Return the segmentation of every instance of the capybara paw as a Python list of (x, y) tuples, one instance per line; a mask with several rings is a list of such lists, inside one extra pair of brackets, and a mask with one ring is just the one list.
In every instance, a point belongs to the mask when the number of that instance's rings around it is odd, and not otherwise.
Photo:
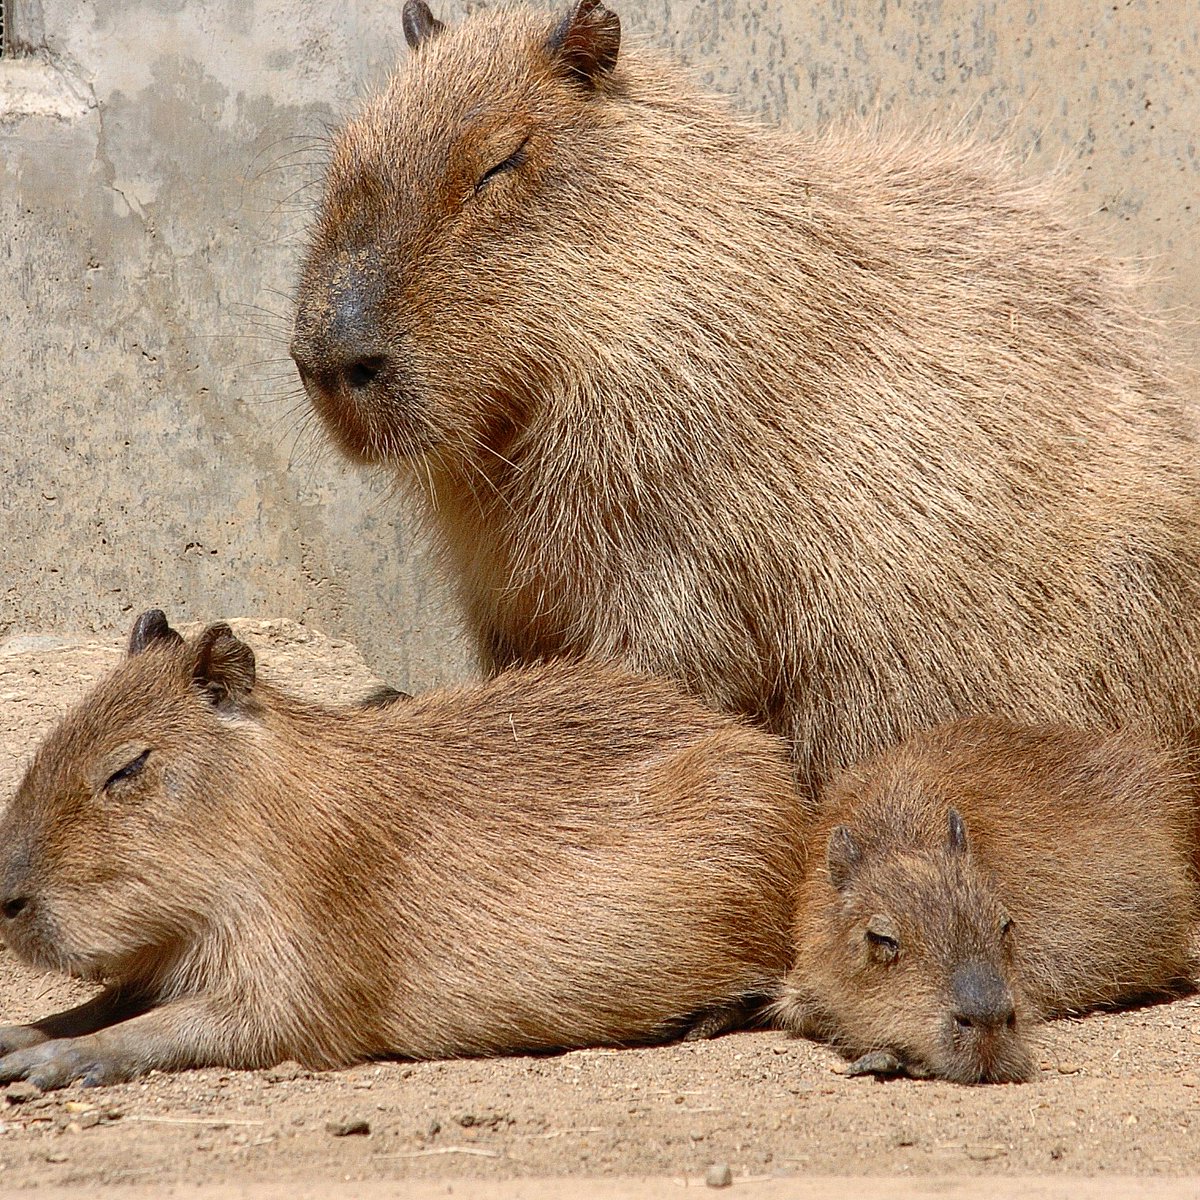
[(695, 1015), (691, 1020), (682, 1039), (688, 1041), (712, 1039), (722, 1035), (745, 1027), (762, 1006), (761, 1000), (736, 1000)]
[(12, 1025), (10, 1026), (0, 1026), (0, 1059), (18, 1050), (26, 1049), (43, 1043), (48, 1040), (46, 1035), (31, 1025)]
[(7, 1054), (0, 1062), (0, 1084), (24, 1079), (45, 1091), (61, 1088), (79, 1080), (83, 1086), (98, 1086), (119, 1082), (130, 1077), (131, 1072), (121, 1063), (99, 1054), (87, 1038), (52, 1040)]
[(850, 1076), (872, 1075), (878, 1077), (889, 1077), (908, 1074), (908, 1070), (904, 1063), (889, 1049), (878, 1049), (866, 1053), (849, 1064), (846, 1074)]

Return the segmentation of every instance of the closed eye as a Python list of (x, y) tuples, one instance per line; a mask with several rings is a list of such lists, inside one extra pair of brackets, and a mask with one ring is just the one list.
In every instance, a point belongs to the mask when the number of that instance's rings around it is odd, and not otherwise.
[(475, 192), (479, 193), (489, 182), (499, 175), (516, 169), (525, 162), (527, 155), (527, 149), (529, 138), (527, 137), (508, 157), (485, 171), (475, 184)]
[(142, 770), (150, 754), (151, 750), (147, 749), (109, 776), (104, 785), (105, 790), (120, 782), (136, 777)]
[(895, 962), (899, 954), (899, 942), (896, 938), (870, 930), (868, 930), (866, 936), (874, 956), (885, 963)]

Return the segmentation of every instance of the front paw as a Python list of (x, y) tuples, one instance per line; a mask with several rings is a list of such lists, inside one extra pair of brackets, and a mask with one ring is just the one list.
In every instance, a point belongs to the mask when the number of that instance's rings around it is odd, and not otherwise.
[(32, 1025), (14, 1025), (10, 1026), (0, 1026), (0, 1059), (16, 1051), (39, 1045), (48, 1040), (47, 1035)]
[(849, 1064), (846, 1071), (847, 1076), (873, 1075), (878, 1078), (888, 1078), (910, 1074), (908, 1068), (890, 1049), (879, 1049), (864, 1054)]
[(79, 1080), (83, 1086), (98, 1086), (125, 1081), (133, 1073), (120, 1062), (100, 1053), (93, 1039), (84, 1037), (73, 1039), (59, 1039), (47, 1041), (8, 1053), (0, 1061), (0, 1084), (24, 1079), (45, 1091), (61, 1088)]

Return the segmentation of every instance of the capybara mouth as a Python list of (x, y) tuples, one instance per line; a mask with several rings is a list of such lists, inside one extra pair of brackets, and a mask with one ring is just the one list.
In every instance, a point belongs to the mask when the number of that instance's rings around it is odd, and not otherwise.
[(40, 969), (65, 973), (78, 978), (90, 978), (76, 958), (64, 952), (57, 931), (49, 921), (43, 908), (30, 902), (27, 910), (20, 921), (10, 922), (5, 930), (4, 941), (11, 953), (28, 965)]
[(110, 982), (127, 976), (130, 958), (140, 958), (141, 951), (132, 956), (101, 951), (90, 945), (73, 945), (71, 937), (62, 930), (47, 904), (30, 901), (28, 919), (10, 923), (5, 932), (5, 943), (15, 956), (31, 967), (64, 974), (76, 979), (92, 982)]
[(368, 465), (400, 462), (421, 457), (433, 450), (437, 443), (432, 431), (419, 416), (419, 403), (414, 393), (390, 376), (373, 381), (369, 389), (358, 389), (347, 386), (330, 387), (302, 373), (306, 392), (313, 409), (342, 452), (349, 458)]
[(935, 1073), (951, 1081), (966, 1084), (990, 1084), (1021, 1083), (1030, 1081), (1036, 1073), (1033, 1059), (1019, 1034), (1012, 1030), (1006, 1029), (999, 1032), (974, 1036), (969, 1045), (956, 1045)]

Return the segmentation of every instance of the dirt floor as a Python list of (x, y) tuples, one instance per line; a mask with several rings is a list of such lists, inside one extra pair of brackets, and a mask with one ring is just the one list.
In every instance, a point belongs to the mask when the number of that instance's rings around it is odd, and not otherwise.
[[(455, 1196), (487, 1200), (671, 1195), (730, 1177), (739, 1197), (1061, 1196), (1200, 1197), (1200, 998), (1052, 1025), (1040, 1035), (1042, 1074), (1030, 1085), (967, 1088), (941, 1083), (847, 1078), (832, 1052), (779, 1033), (742, 1033), (717, 1040), (630, 1051), (592, 1050), (547, 1057), (366, 1065), (334, 1074), (312, 1074), (290, 1063), (259, 1072), (208, 1070), (146, 1079), (110, 1089), (31, 1095), (19, 1084), (0, 1094), (0, 1190), (67, 1195), (109, 1184), (113, 1195), (230, 1197)], [(8, 796), (43, 731), (120, 655), (118, 642), (27, 636), (0, 642), (0, 797)], [(353, 698), (377, 683), (352, 647), (285, 621), (233, 623), (255, 647), (264, 676), (323, 698)], [(30, 971), (0, 951), (0, 1022), (43, 1016), (82, 997), (79, 985)]]

